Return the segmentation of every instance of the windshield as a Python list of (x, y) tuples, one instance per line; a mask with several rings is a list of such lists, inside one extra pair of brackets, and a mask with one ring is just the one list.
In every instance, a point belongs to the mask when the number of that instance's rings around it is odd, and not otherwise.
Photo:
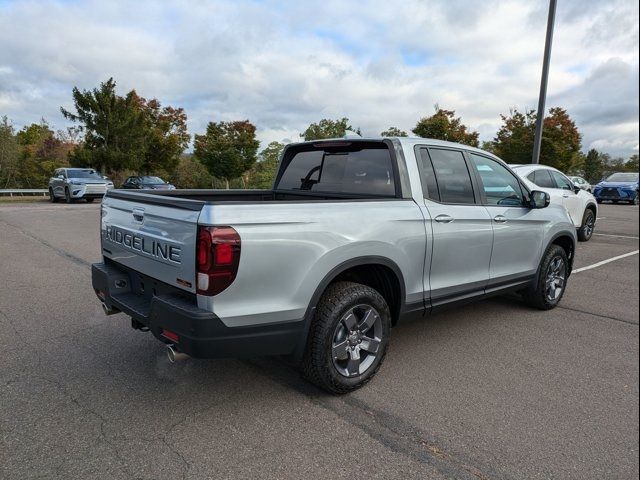
[(639, 173), (615, 173), (607, 177), (606, 181), (611, 182), (638, 182), (639, 178)]
[(103, 180), (102, 176), (96, 170), (90, 169), (67, 169), (67, 176), (70, 178), (92, 179), (99, 180)]
[(144, 184), (162, 184), (166, 183), (160, 178), (155, 176), (142, 176), (144, 177), (140, 177), (140, 182)]

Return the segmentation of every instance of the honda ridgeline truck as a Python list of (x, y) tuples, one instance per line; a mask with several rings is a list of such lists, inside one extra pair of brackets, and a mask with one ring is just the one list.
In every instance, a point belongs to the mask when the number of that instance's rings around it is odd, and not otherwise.
[(342, 393), (362, 386), (379, 370), (389, 343), (391, 327), (408, 318), (424, 316), (441, 307), (509, 291), (520, 292), (527, 303), (541, 309), (552, 309), (561, 300), (572, 268), (577, 232), (563, 206), (549, 205), (549, 194), (530, 190), (500, 159), (489, 153), (463, 145), (420, 138), (355, 139), (347, 138), (291, 144), (285, 147), (272, 190), (180, 190), (142, 191), (108, 190), (101, 205), (101, 244), (103, 261), (92, 266), (92, 284), (107, 314), (123, 312), (131, 317), (134, 328), (149, 332), (166, 345), (171, 360), (187, 356), (199, 358), (288, 355), (299, 360), (304, 376), (329, 392)]

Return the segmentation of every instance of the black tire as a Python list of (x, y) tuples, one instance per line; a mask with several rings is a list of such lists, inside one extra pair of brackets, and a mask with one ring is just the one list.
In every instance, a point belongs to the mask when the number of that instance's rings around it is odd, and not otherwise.
[(636, 195), (632, 201), (630, 202), (629, 203), (636, 206), (639, 204), (638, 193), (636, 193)]
[(91, 203), (96, 199), (92, 198), (87, 198), (85, 199), (87, 203)]
[(579, 241), (584, 242), (589, 241), (592, 237), (595, 226), (595, 215), (593, 211), (588, 208), (584, 213), (581, 227), (577, 231)]
[(70, 192), (68, 188), (65, 188), (65, 200), (67, 204), (71, 204), (73, 200), (70, 194)]
[(59, 199), (56, 197), (55, 196), (52, 188), (49, 188), (49, 199), (51, 203), (57, 203)]
[[(566, 289), (566, 284), (568, 276), (569, 261), (566, 253), (564, 249), (558, 245), (553, 244), (549, 246), (542, 259), (539, 268), (536, 283), (529, 286), (523, 293), (523, 297), (525, 301), (529, 306), (542, 310), (549, 310), (555, 308), (562, 298)], [(558, 293), (551, 299), (547, 290), (550, 271), (555, 268), (551, 265), (559, 259), (562, 263), (562, 267), (560, 272), (564, 278), (562, 287)]]
[[(361, 387), (373, 377), (380, 367), (385, 357), (390, 335), (391, 317), (389, 308), (383, 297), (374, 289), (361, 284), (350, 282), (336, 282), (328, 287), (319, 302), (310, 329), (307, 344), (302, 363), (302, 373), (305, 378), (319, 387), (333, 394), (343, 394)], [(343, 344), (345, 359), (334, 355)], [(369, 353), (368, 348), (370, 339), (375, 347), (375, 353)], [(349, 333), (347, 326), (351, 321), (354, 326)], [(374, 325), (366, 330), (368, 323)], [(357, 373), (353, 366), (357, 362)], [(346, 367), (341, 363), (346, 361)]]
[(603, 201), (599, 199), (596, 200), (598, 204), (602, 204)]

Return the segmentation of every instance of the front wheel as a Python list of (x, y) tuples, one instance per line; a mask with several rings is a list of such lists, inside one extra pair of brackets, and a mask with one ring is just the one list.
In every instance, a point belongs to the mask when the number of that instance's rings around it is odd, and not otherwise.
[(538, 274), (536, 283), (529, 286), (523, 293), (524, 299), (528, 305), (543, 310), (549, 310), (555, 308), (563, 297), (569, 272), (569, 261), (566, 253), (564, 249), (558, 245), (553, 244), (549, 247), (542, 258)]
[(68, 188), (65, 188), (65, 200), (67, 204), (71, 204), (73, 200), (71, 196), (70, 192)]
[(49, 199), (51, 203), (56, 203), (58, 202), (58, 198), (56, 197), (55, 196), (52, 188), (49, 188)]
[(319, 302), (311, 327), (302, 366), (303, 374), (309, 381), (332, 393), (345, 393), (361, 387), (373, 377), (382, 364), (387, 348), (390, 334), (391, 318), (389, 307), (383, 297), (374, 289), (361, 284), (350, 282), (338, 282), (329, 286)]
[(584, 214), (582, 224), (578, 231), (578, 240), (584, 242), (589, 241), (593, 235), (595, 224), (595, 214), (591, 209), (587, 209)]
[(87, 203), (92, 203), (95, 199), (90, 197), (85, 199)]

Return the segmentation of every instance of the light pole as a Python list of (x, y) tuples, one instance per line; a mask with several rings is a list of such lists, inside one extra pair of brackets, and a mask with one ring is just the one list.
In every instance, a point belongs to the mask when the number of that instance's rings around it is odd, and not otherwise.
[(556, 0), (550, 0), (544, 53), (542, 74), (541, 78), (538, 108), (536, 112), (537, 116), (536, 121), (532, 161), (533, 164), (538, 164), (539, 162), (545, 107), (548, 77), (552, 42), (555, 18), (556, 4)]

